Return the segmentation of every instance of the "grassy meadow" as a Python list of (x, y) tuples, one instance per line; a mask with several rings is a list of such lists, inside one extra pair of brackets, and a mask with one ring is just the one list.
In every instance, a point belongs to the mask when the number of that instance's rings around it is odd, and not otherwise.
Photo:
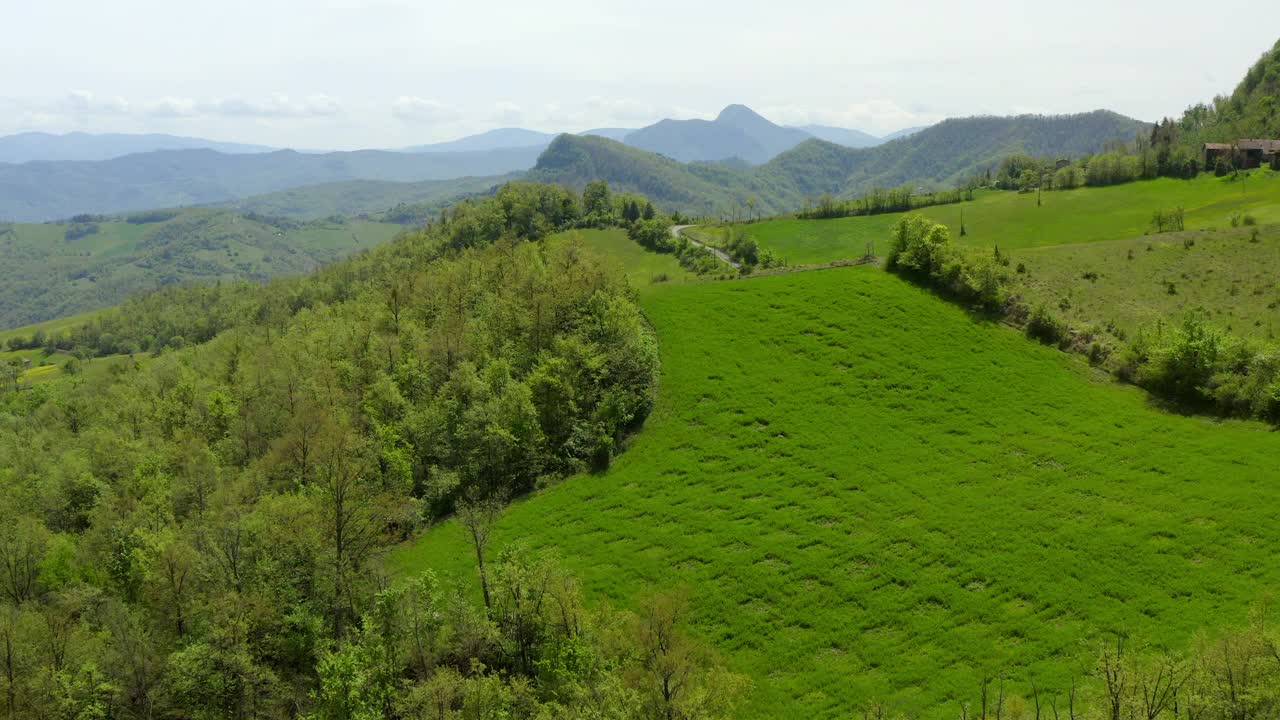
[[(1039, 207), (1036, 194), (1005, 191), (980, 191), (973, 202), (925, 208), (917, 211), (951, 228), (956, 242), (975, 247), (999, 246), (1003, 250), (1116, 240), (1143, 235), (1149, 230), (1153, 211), (1184, 207), (1187, 229), (1228, 228), (1233, 213), (1252, 214), (1259, 223), (1280, 223), (1280, 173), (1259, 169), (1243, 181), (1203, 175), (1193, 180), (1158, 179), (1113, 186), (1043, 193)], [(770, 219), (745, 226), (747, 234), (782, 256), (790, 264), (811, 264), (862, 256), (868, 240), (874, 243), (877, 254), (883, 255), (888, 247), (889, 231), (902, 214), (885, 214), (828, 220)], [(962, 210), (967, 236), (959, 237)]]
[[(873, 697), (927, 718), (954, 718), (958, 699), (976, 703), (981, 678), (1008, 673), (1012, 692), (1028, 693), (1029, 676), (1050, 693), (1061, 693), (1088, 662), (1090, 640), (1107, 631), (1125, 631), (1179, 649), (1198, 629), (1243, 621), (1247, 608), (1280, 583), (1280, 569), (1272, 562), (1280, 531), (1271, 520), (1280, 495), (1275, 479), (1280, 436), (1261, 425), (1171, 415), (1153, 407), (1144, 392), (1114, 384), (1076, 358), (1035, 344), (1003, 326), (977, 321), (959, 308), (872, 266), (668, 286), (641, 296), (660, 338), (663, 370), (660, 404), (629, 448), (605, 473), (574, 477), (519, 502), (501, 519), (491, 548), (518, 542), (557, 550), (594, 596), (628, 607), (652, 591), (683, 585), (691, 591), (695, 632), (755, 683), (742, 717), (849, 717)], [(399, 551), (390, 560), (401, 574), (431, 568), (476, 584), (473, 557), (460, 527), (449, 521)]]
[(1010, 252), (1011, 261), (1025, 266), (1027, 273), (1014, 275), (1018, 291), (1033, 304), (1042, 303), (1076, 327), (1095, 325), (1117, 328), (1126, 335), (1160, 321), (1175, 322), (1187, 311), (1204, 310), (1217, 326), (1239, 336), (1274, 342), (1280, 332), (1280, 225), (1209, 231), (1188, 231), (1077, 245), (1035, 248)]

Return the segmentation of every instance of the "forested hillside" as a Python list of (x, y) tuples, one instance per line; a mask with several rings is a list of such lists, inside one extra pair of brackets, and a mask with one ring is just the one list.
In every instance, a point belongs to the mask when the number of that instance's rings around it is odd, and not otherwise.
[(402, 229), (395, 224), (341, 219), (305, 222), (211, 209), (142, 211), (124, 216), (80, 216), (63, 223), (27, 224), (0, 223), (0, 330), (118, 304), (133, 292), (186, 282), (242, 279), (260, 281), (274, 276), (304, 273), (354, 252), (385, 242)]
[(1266, 53), (1249, 70), (1231, 94), (1216, 97), (1208, 104), (1200, 103), (1188, 108), (1178, 124), (1185, 143), (1198, 149), (1204, 142), (1233, 142), (1242, 138), (1280, 138), (1280, 40)]
[(760, 197), (762, 212), (781, 211), (786, 204), (783, 192), (766, 186), (750, 172), (724, 164), (685, 164), (601, 137), (561, 135), (550, 146), (527, 176), (532, 181), (562, 183), (579, 188), (596, 179), (603, 179), (615, 187), (643, 194), (668, 208), (691, 214), (717, 214), (732, 207), (743, 206), (750, 197)]
[(409, 183), (371, 180), (359, 180), (303, 186), (226, 202), (216, 205), (244, 212), (304, 221), (340, 216), (386, 215), (392, 222), (422, 225), (438, 214), (440, 210), (467, 195), (486, 192), (505, 182), (516, 179), (517, 174), (502, 176), (469, 177)]
[[(512, 184), (485, 201), (462, 204), (429, 228), (301, 279), (171, 289), (129, 301), (70, 334), (79, 350), (96, 353), (151, 349), (106, 375), (73, 377), (20, 392), (0, 388), (0, 623), (0, 709), (12, 718), (291, 718), (456, 717), (640, 718), (698, 711), (723, 716), (743, 683), (682, 635), (679, 599), (657, 598), (632, 617), (586, 601), (574, 580), (547, 555), (514, 548), (487, 558), (485, 536), (504, 500), (583, 468), (605, 468), (654, 403), (658, 370), (655, 340), (622, 277), (578, 241), (549, 239), (548, 234), (587, 222), (619, 222), (630, 201), (597, 192), (584, 200), (561, 188)], [(474, 583), (425, 573), (390, 586), (376, 559), (390, 545), (454, 509), (473, 527), (483, 604)], [(669, 691), (670, 667), (681, 674), (680, 692)]]
[(371, 150), (339, 153), (307, 154), (290, 151), (232, 155), (205, 150), (163, 151), (130, 155), (101, 162), (35, 162), (18, 165), (0, 164), (0, 220), (35, 222), (61, 219), (84, 213), (112, 213), (224, 202), (295, 187), (354, 180), (373, 180), (407, 182), (505, 174), (532, 167), (541, 149), (534, 147), (462, 153), (402, 153)]

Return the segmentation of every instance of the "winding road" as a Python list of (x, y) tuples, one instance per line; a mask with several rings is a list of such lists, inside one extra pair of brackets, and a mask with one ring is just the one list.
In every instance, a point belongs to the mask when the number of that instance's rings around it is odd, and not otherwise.
[(716, 248), (683, 235), (683, 231), (694, 225), (677, 225), (672, 227), (672, 234), (676, 237), (682, 237), (692, 244), (710, 251), (719, 259), (732, 267), (736, 270), (741, 270), (741, 263), (735, 261), (729, 254), (718, 248)]

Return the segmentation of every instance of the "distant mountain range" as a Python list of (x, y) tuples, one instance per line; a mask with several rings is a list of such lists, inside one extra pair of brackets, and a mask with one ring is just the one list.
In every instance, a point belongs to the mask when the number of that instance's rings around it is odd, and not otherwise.
[[(816, 125), (785, 127), (776, 125), (742, 105), (730, 105), (713, 121), (691, 120), (664, 120), (643, 128), (594, 128), (577, 134), (610, 138), (685, 161), (741, 159), (758, 164), (812, 136), (851, 147), (869, 147), (921, 129), (911, 128), (880, 138), (858, 130)], [(0, 165), (32, 162), (105, 161), (128, 155), (173, 150), (207, 149), (226, 154), (252, 154), (276, 152), (283, 148), (163, 134), (65, 133), (26, 132), (0, 137)], [(399, 148), (400, 153), (453, 153), (532, 148), (545, 149), (558, 134), (518, 128), (500, 128), (450, 141)], [(309, 154), (326, 154), (322, 151), (294, 149)]]
[(271, 152), (277, 148), (255, 145), (213, 141), (204, 139), (160, 134), (94, 134), (79, 132), (56, 134), (37, 132), (29, 132), (0, 137), (0, 163), (22, 163), (34, 161), (102, 161), (133, 154), (167, 150), (206, 149), (228, 154), (241, 154)]
[(717, 215), (745, 206), (748, 200), (754, 200), (758, 211), (767, 214), (793, 210), (823, 194), (849, 196), (877, 187), (890, 187), (910, 183), (927, 188), (947, 187), (996, 163), (1012, 153), (1027, 153), (1039, 156), (1078, 156), (1099, 151), (1111, 140), (1129, 141), (1140, 132), (1148, 132), (1151, 125), (1104, 110), (1074, 115), (1054, 116), (980, 117), (949, 120), (878, 146), (856, 149), (811, 137), (759, 166), (750, 167), (737, 163), (685, 163), (602, 138), (562, 135), (553, 142), (527, 177), (532, 180), (581, 186), (591, 179), (604, 179), (620, 189), (644, 193), (664, 207), (695, 214)]
[[(871, 147), (887, 141), (859, 130), (817, 125), (786, 127), (775, 124), (743, 105), (729, 105), (713, 120), (663, 120), (643, 128), (601, 128), (584, 131), (577, 135), (603, 137), (684, 162), (709, 162), (738, 160), (754, 165), (763, 163), (806, 140), (814, 137), (854, 148)], [(547, 148), (557, 135), (519, 128), (502, 128), (452, 141), (404, 148), (405, 152), (443, 152), (484, 151), (508, 148)], [(896, 132), (893, 137), (913, 133), (920, 127)]]
[[(1075, 155), (1095, 151), (1108, 139), (1131, 139), (1142, 123), (1107, 112), (1055, 118), (971, 118), (900, 131), (892, 143), (855, 130), (816, 125), (794, 128), (777, 125), (742, 105), (730, 105), (714, 120), (665, 120), (641, 129), (603, 128), (563, 136), (517, 128), (503, 128), (449, 142), (385, 151), (306, 153), (169, 136), (65, 135), (27, 134), (0, 139), (10, 158), (31, 158), (39, 152), (68, 155), (109, 154), (138, 148), (144, 151), (101, 160), (26, 160), (20, 163), (0, 163), (0, 220), (40, 222), (84, 214), (108, 214), (164, 207), (216, 205), (304, 220), (339, 214), (369, 214), (400, 206), (399, 216), (410, 222), (449, 199), (484, 190), (530, 168), (529, 177), (574, 183), (601, 176), (685, 211), (708, 212), (756, 196), (763, 209), (788, 210), (821, 193), (847, 194), (878, 185), (894, 185), (909, 181), (931, 186), (942, 185), (1012, 152)], [(144, 150), (159, 143), (208, 143), (211, 149)], [(669, 186), (640, 177), (647, 171), (674, 183)]]
[(557, 134), (517, 128), (501, 128), (451, 141), (403, 148), (404, 152), (425, 153), (454, 152), (474, 152), (515, 148), (546, 148)]
[(716, 161), (737, 158), (753, 164), (762, 163), (814, 136), (802, 130), (776, 125), (743, 105), (729, 105), (714, 121), (696, 120), (665, 120), (627, 135), (624, 141), (628, 145), (664, 155), (683, 162)]
[(206, 150), (159, 151), (130, 155), (99, 162), (30, 162), (22, 164), (0, 164), (0, 219), (34, 223), (86, 213), (114, 213), (156, 208), (223, 203), (256, 195), (323, 183), (363, 180), (408, 182), (502, 175), (532, 167), (543, 148), (531, 147), (472, 152), (408, 153), (370, 150), (351, 152), (308, 154), (291, 151), (235, 155)]

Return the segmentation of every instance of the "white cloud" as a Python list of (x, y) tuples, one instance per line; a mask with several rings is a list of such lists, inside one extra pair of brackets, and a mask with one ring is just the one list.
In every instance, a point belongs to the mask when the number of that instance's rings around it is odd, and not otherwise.
[(53, 110), (62, 112), (68, 115), (83, 117), (102, 115), (118, 115), (127, 114), (130, 110), (130, 106), (127, 100), (118, 96), (100, 97), (87, 90), (72, 90), (69, 94), (54, 104)]
[(392, 104), (392, 113), (398, 118), (405, 121), (421, 122), (437, 124), (453, 122), (461, 117), (461, 113), (455, 108), (445, 103), (430, 99), (413, 96), (407, 96), (401, 95)]
[(651, 123), (660, 117), (660, 111), (650, 104), (630, 98), (610, 99), (597, 96), (593, 96), (586, 99), (584, 104), (589, 114), (608, 125), (631, 125)]
[(944, 119), (944, 114), (933, 112), (921, 107), (907, 109), (889, 99), (874, 99), (833, 107), (768, 106), (759, 108), (760, 113), (777, 123), (789, 125), (819, 124), (860, 130), (874, 134), (883, 134), (905, 128), (932, 124)]
[(494, 120), (503, 125), (513, 126), (522, 124), (524, 117), (524, 113), (521, 106), (512, 102), (502, 101), (494, 104), (493, 109), (493, 116)]
[(281, 117), (298, 118), (334, 116), (342, 112), (341, 103), (335, 98), (325, 95), (314, 95), (296, 100), (287, 95), (277, 94), (264, 101), (257, 101), (240, 98), (225, 98), (197, 104), (197, 109), (205, 114), (240, 117), (276, 118)]
[(185, 117), (192, 117), (198, 114), (197, 102), (189, 98), (182, 98), (170, 96), (149, 102), (144, 105), (144, 111), (148, 116), (174, 118)]

